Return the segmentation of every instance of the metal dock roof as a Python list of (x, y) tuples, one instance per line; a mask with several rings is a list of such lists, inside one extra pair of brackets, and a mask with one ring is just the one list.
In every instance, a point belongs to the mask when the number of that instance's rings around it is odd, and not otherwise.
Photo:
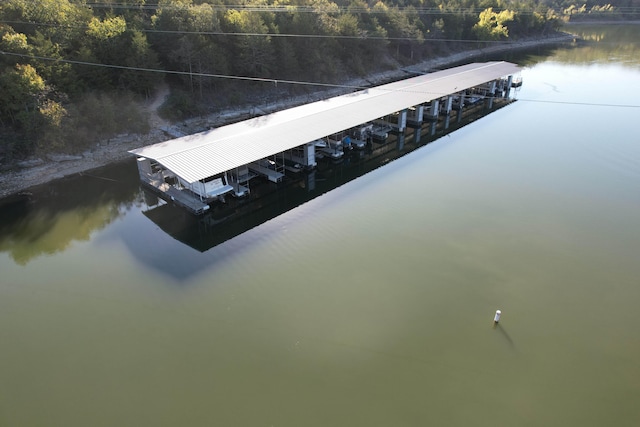
[(500, 78), (519, 73), (520, 69), (516, 64), (501, 62), (474, 63), (423, 75), (288, 109), (206, 131), (131, 150), (132, 154), (154, 160), (181, 177), (191, 183), (287, 150), (396, 112)]

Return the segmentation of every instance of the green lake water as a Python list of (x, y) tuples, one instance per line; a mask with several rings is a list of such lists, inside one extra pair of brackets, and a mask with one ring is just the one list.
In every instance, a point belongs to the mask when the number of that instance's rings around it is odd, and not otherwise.
[[(388, 163), (381, 154), (383, 166), (352, 180), (338, 174), (317, 174), (316, 186), (341, 178), (349, 182), (270, 219), (269, 212), (296, 203), (297, 189), (275, 194), (270, 205), (229, 224), (198, 221), (156, 203), (139, 188), (134, 161), (38, 188), (30, 203), (4, 204), (0, 211), (0, 426), (472, 426), (640, 426), (640, 208), (640, 26), (569, 26), (587, 42), (503, 58), (521, 64), (524, 84), (515, 95), (517, 101)], [(503, 310), (498, 327), (492, 321), (496, 309)]]

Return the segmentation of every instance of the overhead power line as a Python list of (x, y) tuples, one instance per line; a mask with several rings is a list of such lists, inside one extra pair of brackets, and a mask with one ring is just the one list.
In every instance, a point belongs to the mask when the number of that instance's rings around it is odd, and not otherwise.
[[(435, 15), (478, 14), (487, 9), (484, 7), (468, 7), (449, 8), (405, 6), (393, 6), (386, 9), (370, 7), (344, 6), (336, 5), (332, 8), (322, 9), (309, 5), (274, 5), (218, 4), (206, 3), (185, 5), (181, 4), (165, 4), (153, 3), (135, 4), (112, 2), (87, 2), (83, 5), (91, 9), (150, 11), (163, 10), (182, 10), (194, 7), (207, 7), (211, 10), (221, 12), (232, 10), (247, 12), (270, 13), (323, 13), (334, 15), (343, 13), (358, 14), (388, 14)], [(640, 13), (640, 7), (634, 6), (616, 6), (611, 9), (601, 11), (586, 9), (589, 14), (601, 14), (609, 16)], [(540, 12), (534, 8), (520, 7), (504, 7), (500, 8), (494, 7), (494, 11), (510, 10), (522, 15), (532, 15)], [(560, 14), (564, 14), (562, 10), (556, 10)]]
[[(437, 7), (393, 6), (386, 9), (378, 9), (370, 7), (344, 6), (336, 5), (328, 10), (324, 10), (310, 5), (273, 5), (219, 4), (203, 3), (208, 7), (215, 11), (235, 10), (253, 12), (287, 13), (293, 12), (302, 13), (316, 13), (320, 12), (332, 14), (332, 13), (375, 14), (399, 13), (425, 15), (441, 15), (467, 13), (479, 13), (485, 10), (485, 7), (473, 7), (443, 8)], [(185, 5), (176, 5), (152, 3), (147, 3), (139, 5), (113, 2), (86, 2), (86, 6), (96, 9), (154, 10), (161, 9), (173, 10), (178, 9), (184, 9)], [(624, 14), (640, 11), (638, 6), (616, 6), (611, 9), (602, 11), (596, 10), (591, 13)], [(532, 14), (537, 13), (535, 8), (518, 7), (514, 8), (508, 7), (498, 8), (494, 7), (494, 11), (511, 10), (523, 14)], [(586, 10), (591, 12), (591, 8)]]
[(290, 80), (267, 78), (229, 75), (209, 73), (203, 73), (184, 71), (155, 69), (153, 68), (135, 67), (110, 64), (105, 64), (74, 60), (53, 58), (31, 55), (2, 51), (0, 51), (0, 54), (47, 61), (68, 63), (72, 64), (126, 70), (155, 73), (175, 75), (183, 75), (195, 77), (203, 77), (227, 79), (238, 80), (262, 82), (267, 82), (276, 84), (280, 83), (289, 84), (330, 87), (356, 89), (366, 89), (366, 87), (343, 85), (314, 82), (307, 82)]
[[(353, 85), (337, 84), (292, 80), (230, 75), (170, 70), (105, 64), (82, 61), (35, 56), (4, 51), (0, 51), (0, 55), (8, 55), (38, 60), (67, 63), (79, 65), (145, 72), (175, 75), (181, 75), (193, 77), (202, 77), (261, 82), (277, 84), (285, 84), (322, 87), (337, 88), (355, 90), (375, 89), (378, 90), (388, 90), (398, 92), (416, 92), (399, 89), (382, 89), (373, 87)], [(606, 107), (631, 108), (640, 108), (640, 105), (622, 104), (611, 104), (565, 101), (558, 101), (525, 99), (519, 98), (518, 101), (558, 104), (576, 105)], [(437, 95), (449, 95), (446, 93), (430, 93)]]
[[(218, 4), (204, 3), (204, 5), (215, 11), (221, 11), (234, 10), (252, 12), (289, 13), (293, 12), (300, 13), (316, 13), (320, 12), (330, 14), (346, 12), (356, 14), (386, 14), (390, 11), (397, 13), (407, 13), (424, 15), (427, 14), (457, 14), (462, 12), (477, 13), (481, 12), (485, 8), (473, 8), (443, 9), (436, 7), (392, 7), (385, 10), (366, 7), (344, 6), (335, 5), (335, 7), (326, 9), (322, 9), (309, 5), (264, 5), (228, 4), (222, 5)], [(187, 8), (183, 5), (171, 5), (167, 4), (159, 5), (158, 3), (137, 5), (124, 3), (96, 2), (87, 2), (86, 6), (96, 9), (152, 10), (162, 9), (173, 10)], [(534, 13), (533, 9), (522, 8), (520, 11), (526, 13)]]
[[(394, 41), (442, 42), (470, 43), (489, 44), (517, 44), (522, 42), (517, 40), (487, 40), (434, 38), (373, 36), (365, 34), (361, 35), (327, 35), (305, 34), (277, 33), (258, 33), (236, 32), (212, 31), (195, 31), (173, 30), (139, 29), (135, 30), (145, 33), (185, 35), (239, 36), (254, 37), (310, 38), (323, 39), (369, 40)], [(40, 26), (56, 28), (81, 29), (88, 29), (88, 26), (75, 26), (19, 21), (8, 21), (0, 20), (0, 23), (12, 25), (25, 25)]]

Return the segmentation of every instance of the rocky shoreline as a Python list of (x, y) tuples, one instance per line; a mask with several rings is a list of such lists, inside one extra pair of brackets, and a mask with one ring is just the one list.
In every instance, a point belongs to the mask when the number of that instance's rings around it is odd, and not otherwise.
[[(143, 135), (122, 135), (97, 143), (94, 148), (79, 155), (50, 154), (45, 158), (34, 158), (21, 162), (17, 168), (0, 173), (0, 198), (27, 192), (31, 187), (44, 184), (51, 181), (104, 166), (108, 164), (126, 160), (132, 157), (129, 150), (171, 139), (174, 133), (188, 134), (219, 126), (255, 115), (256, 111), (249, 111), (245, 108), (238, 108), (209, 116), (186, 121), (178, 125), (164, 126), (157, 117), (150, 133)], [(480, 49), (465, 51), (443, 57), (432, 59), (409, 68), (417, 70), (431, 70), (490, 54), (513, 50), (520, 50), (532, 47), (573, 41), (576, 37), (566, 32), (549, 37), (493, 46)], [(259, 113), (266, 114), (286, 108), (344, 93), (345, 89), (337, 88), (317, 94), (317, 99), (312, 99), (308, 96), (292, 98), (265, 106), (260, 106)], [(368, 86), (385, 82), (406, 75), (406, 69), (373, 75), (368, 78), (347, 82), (343, 86)], [(162, 99), (157, 99), (149, 104), (158, 104)]]

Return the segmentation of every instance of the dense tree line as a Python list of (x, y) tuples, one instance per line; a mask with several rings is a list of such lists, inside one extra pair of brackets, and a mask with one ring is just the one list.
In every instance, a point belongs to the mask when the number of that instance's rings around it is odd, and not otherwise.
[[(148, 130), (147, 119), (135, 106), (137, 101), (149, 96), (161, 82), (168, 83), (172, 90), (164, 110), (174, 118), (186, 117), (236, 102), (246, 102), (266, 87), (264, 82), (223, 78), (229, 76), (320, 82), (338, 82), (346, 76), (362, 76), (381, 68), (416, 62), (472, 42), (505, 40), (539, 35), (557, 30), (560, 25), (563, 11), (577, 5), (531, 0), (249, 0), (241, 3), (234, 0), (106, 0), (96, 3), (89, 0), (3, 0), (0, 9), (0, 160), (41, 150), (76, 151), (97, 140), (123, 132), (144, 132)], [(289, 90), (306, 90), (302, 85)], [(620, 0), (631, 3), (638, 0)]]

